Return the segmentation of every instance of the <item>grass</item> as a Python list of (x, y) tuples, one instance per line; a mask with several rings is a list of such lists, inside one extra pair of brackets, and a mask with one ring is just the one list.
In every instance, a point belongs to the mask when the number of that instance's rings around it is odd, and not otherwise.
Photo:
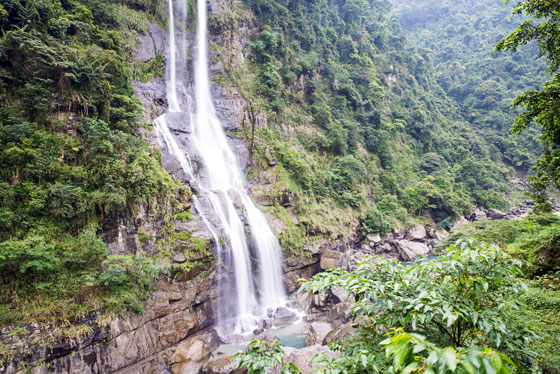
[(559, 373), (560, 363), (560, 344), (557, 343), (560, 336), (560, 287), (553, 289), (542, 287), (542, 282), (532, 282), (531, 286), (527, 295), (522, 300), (522, 307), (516, 312), (519, 318), (524, 321), (526, 326), (535, 332), (540, 338), (531, 348), (538, 354), (538, 364), (542, 369), (544, 374), (555, 374)]

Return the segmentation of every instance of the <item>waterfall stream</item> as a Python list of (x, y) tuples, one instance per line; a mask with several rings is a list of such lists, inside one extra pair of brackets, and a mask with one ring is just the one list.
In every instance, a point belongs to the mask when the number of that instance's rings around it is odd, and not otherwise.
[[(177, 65), (186, 68), (179, 75), (184, 87), (188, 86), (186, 51), (177, 54), (173, 0), (169, 0), (169, 47), (167, 91), (168, 103), (168, 112), (153, 122), (160, 143), (177, 161), (191, 185), (196, 185), (197, 196), (194, 200), (194, 206), (214, 237), (220, 257), (219, 261), (227, 275), (223, 278), (230, 280), (227, 291), (222, 292), (223, 305), (218, 317), (224, 321), (221, 330), (227, 334), (242, 334), (250, 332), (255, 328), (260, 318), (270, 310), (285, 304), (287, 299), (282, 280), (282, 256), (280, 246), (264, 215), (256, 206), (249, 195), (238, 160), (229, 144), (212, 101), (209, 79), (207, 20), (206, 0), (198, 0), (196, 42), (196, 55), (194, 70), (194, 104), (185, 89), (180, 99), (177, 94)], [(191, 155), (181, 147), (170, 129), (170, 124), (189, 133)], [(182, 0), (182, 21), (186, 23), (186, 3)], [(193, 169), (191, 157), (199, 161), (197, 173)], [(183, 39), (181, 45), (186, 47), (186, 32), (182, 31)], [(254, 268), (258, 269), (256, 276), (252, 274)], [(216, 222), (210, 222), (209, 217), (214, 217)], [(256, 266), (252, 261), (253, 256), (256, 260)], [(182, 60), (178, 65), (177, 56)]]
[(177, 95), (176, 82), (176, 58), (175, 27), (174, 14), (173, 9), (173, 5), (172, 0), (168, 0), (169, 14), (169, 60), (170, 78), (167, 93), (167, 97), (169, 104), (168, 110), (171, 112), (180, 112), (181, 110), (179, 106)]

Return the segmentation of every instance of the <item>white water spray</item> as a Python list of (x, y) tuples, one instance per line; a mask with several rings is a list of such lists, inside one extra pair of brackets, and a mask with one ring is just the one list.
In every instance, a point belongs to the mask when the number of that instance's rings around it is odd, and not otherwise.
[(187, 177), (192, 177), (193, 171), (190, 159), (185, 154), (180, 148), (178, 144), (168, 128), (166, 115), (164, 114), (154, 120), (153, 124), (155, 129), (158, 136), (158, 142), (160, 143), (160, 147), (163, 145), (160, 139), (160, 134), (163, 138), (163, 142), (166, 146), (169, 152), (179, 163), (183, 171), (186, 173)]
[(261, 312), (267, 308), (283, 304), (286, 300), (281, 274), (281, 249), (263, 214), (254, 204), (247, 193), (238, 162), (228, 143), (222, 127), (216, 115), (216, 111), (211, 99), (209, 79), (207, 43), (207, 12), (205, 0), (198, 0), (197, 17), (197, 33), (196, 38), (198, 55), (195, 67), (195, 83), (196, 119), (193, 131), (193, 141), (202, 158), (207, 177), (208, 188), (221, 196), (223, 200), (212, 199), (214, 207), (219, 203), (227, 208), (229, 216), (224, 218), (235, 225), (229, 225), (228, 237), (239, 238), (239, 248), (231, 241), (231, 247), (235, 264), (235, 275), (237, 286), (238, 316), (241, 322), (236, 328), (242, 332), (247, 328), (243, 325), (245, 316), (253, 307), (252, 302), (255, 298), (250, 285), (247, 289), (241, 288), (241, 281), (246, 284), (247, 270), (251, 265), (240, 263), (249, 259), (245, 239), (245, 233), (234, 208), (232, 197), (238, 197), (245, 211), (258, 261), (259, 274), (257, 287), (259, 291)]
[(175, 39), (175, 24), (172, 0), (168, 0), (169, 14), (169, 39), (170, 43), (169, 52), (169, 69), (170, 73), (167, 94), (167, 96), (169, 103), (168, 111), (172, 112), (180, 112), (181, 110), (178, 102), (176, 84), (176, 58), (177, 53)]
[[(229, 145), (223, 129), (217, 117), (210, 92), (207, 45), (207, 12), (205, 0), (198, 0), (196, 45), (197, 49), (197, 57), (195, 67), (195, 95), (196, 113), (193, 117), (188, 107), (185, 112), (173, 115), (171, 119), (167, 114), (156, 119), (154, 125), (158, 135), (158, 139), (163, 138), (163, 142), (170, 153), (179, 163), (183, 171), (191, 181), (196, 183), (200, 198), (209, 202), (214, 215), (217, 219), (225, 242), (222, 247), (217, 234), (208, 220), (207, 215), (198, 199), (194, 199), (194, 205), (212, 234), (218, 246), (218, 251), (225, 251), (226, 266), (232, 269), (235, 288), (235, 295), (227, 293), (226, 297), (235, 298), (235, 302), (231, 303), (234, 323), (225, 328), (228, 333), (247, 333), (255, 328), (260, 316), (264, 314), (267, 309), (282, 305), (286, 302), (286, 295), (282, 282), (282, 272), (281, 249), (263, 214), (255, 205), (248, 194), (237, 159)], [(182, 112), (177, 95), (176, 76), (176, 53), (174, 20), (172, 0), (169, 0), (169, 36), (170, 48), (168, 94), (169, 112)], [(194, 175), (189, 156), (181, 149), (168, 127), (168, 121), (176, 121), (178, 117), (182, 119), (181, 126), (192, 125), (191, 140), (200, 161), (199, 175)], [(258, 277), (253, 277), (250, 250), (246, 239), (247, 234), (239, 211), (245, 213), (257, 261)], [(182, 0), (183, 13), (182, 17), (186, 22), (186, 2)], [(186, 67), (186, 54), (181, 54), (184, 60)], [(190, 102), (187, 95), (187, 107)], [(184, 32), (183, 39), (187, 38)]]

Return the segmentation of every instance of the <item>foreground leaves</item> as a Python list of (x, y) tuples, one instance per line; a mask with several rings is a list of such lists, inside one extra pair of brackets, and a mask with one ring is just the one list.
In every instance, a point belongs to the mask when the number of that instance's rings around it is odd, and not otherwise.
[[(362, 361), (361, 354), (374, 355), (380, 351), (379, 344), (393, 348), (386, 348), (387, 357), (347, 372), (396, 372), (409, 354), (439, 349), (436, 353), (445, 363), (445, 370), (453, 372), (461, 367), (462, 357), (477, 347), (490, 347), (476, 349), (490, 359), (490, 352), (499, 352), (500, 356), (493, 356), (496, 372), (503, 354), (510, 356), (515, 364), (529, 367), (533, 364), (534, 353), (527, 348), (529, 342), (535, 338), (534, 334), (515, 322), (513, 316), (518, 308), (518, 297), (526, 292), (526, 287), (519, 279), (521, 263), (510, 256), (500, 248), (489, 246), (473, 249), (469, 248), (468, 243), (461, 243), (460, 248), (452, 246), (438, 258), (431, 260), (421, 259), (410, 265), (374, 258), (367, 262), (361, 263), (355, 271), (349, 272), (339, 269), (317, 275), (311, 280), (303, 282), (302, 289), (314, 292), (325, 292), (332, 286), (342, 286), (356, 298), (357, 303), (353, 310), (353, 315), (358, 327), (359, 337), (332, 347), (349, 356), (327, 366), (340, 365), (351, 366)], [(402, 329), (393, 338), (382, 340), (384, 334), (391, 333), (395, 329)], [(392, 357), (391, 366), (385, 360)], [(433, 345), (421, 343), (425, 339)]]

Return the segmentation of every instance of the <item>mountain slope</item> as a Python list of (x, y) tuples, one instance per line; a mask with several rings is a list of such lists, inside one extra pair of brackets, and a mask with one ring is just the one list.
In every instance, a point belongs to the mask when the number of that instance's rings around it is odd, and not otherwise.
[[(254, 113), (260, 113), (268, 118), (269, 126), (254, 123), (242, 134), (251, 146), (252, 164), (248, 174), (254, 176), (257, 183), (270, 183), (269, 194), (290, 193), (294, 201), (289, 204), (276, 204), (271, 210), (283, 219), (286, 229), (280, 236), (287, 248), (299, 247), (307, 238), (351, 232), (357, 228), (350, 223), (359, 220), (363, 232), (384, 232), (419, 219), (433, 220), (443, 226), (476, 206), (503, 208), (511, 203), (512, 192), (520, 187), (509, 185), (515, 172), (503, 163), (502, 154), (479, 128), (470, 126), (458, 105), (440, 86), (432, 59), (425, 50), (421, 53), (407, 42), (398, 21), (390, 15), (390, 5), (388, 1), (298, 0), (281, 3), (265, 0), (247, 0), (245, 5), (236, 3), (236, 9), (216, 15), (216, 29), (234, 33), (232, 26), (246, 25), (251, 31), (247, 57), (242, 64), (229, 49), (217, 50), (228, 70), (228, 79), (243, 92)], [(294, 224), (290, 215), (296, 215), (299, 224)], [(274, 178), (269, 178), (271, 166)]]
[(534, 127), (519, 136), (512, 136), (509, 132), (517, 113), (510, 110), (513, 98), (526, 90), (540, 87), (546, 79), (546, 65), (542, 59), (536, 59), (537, 53), (535, 46), (521, 48), (517, 54), (494, 53), (496, 43), (511, 32), (520, 21), (521, 17), (510, 17), (510, 11), (501, 0), (486, 1), (476, 0), (470, 2), (450, 0), (441, 1), (423, 0), (413, 2), (394, 0), (396, 13), (407, 37), (432, 57), (437, 72), (435, 76), (436, 80), (459, 107), (463, 118), (482, 133), (486, 139), (496, 147), (495, 151), (501, 159), (525, 172), (534, 165), (542, 151), (537, 131)]

